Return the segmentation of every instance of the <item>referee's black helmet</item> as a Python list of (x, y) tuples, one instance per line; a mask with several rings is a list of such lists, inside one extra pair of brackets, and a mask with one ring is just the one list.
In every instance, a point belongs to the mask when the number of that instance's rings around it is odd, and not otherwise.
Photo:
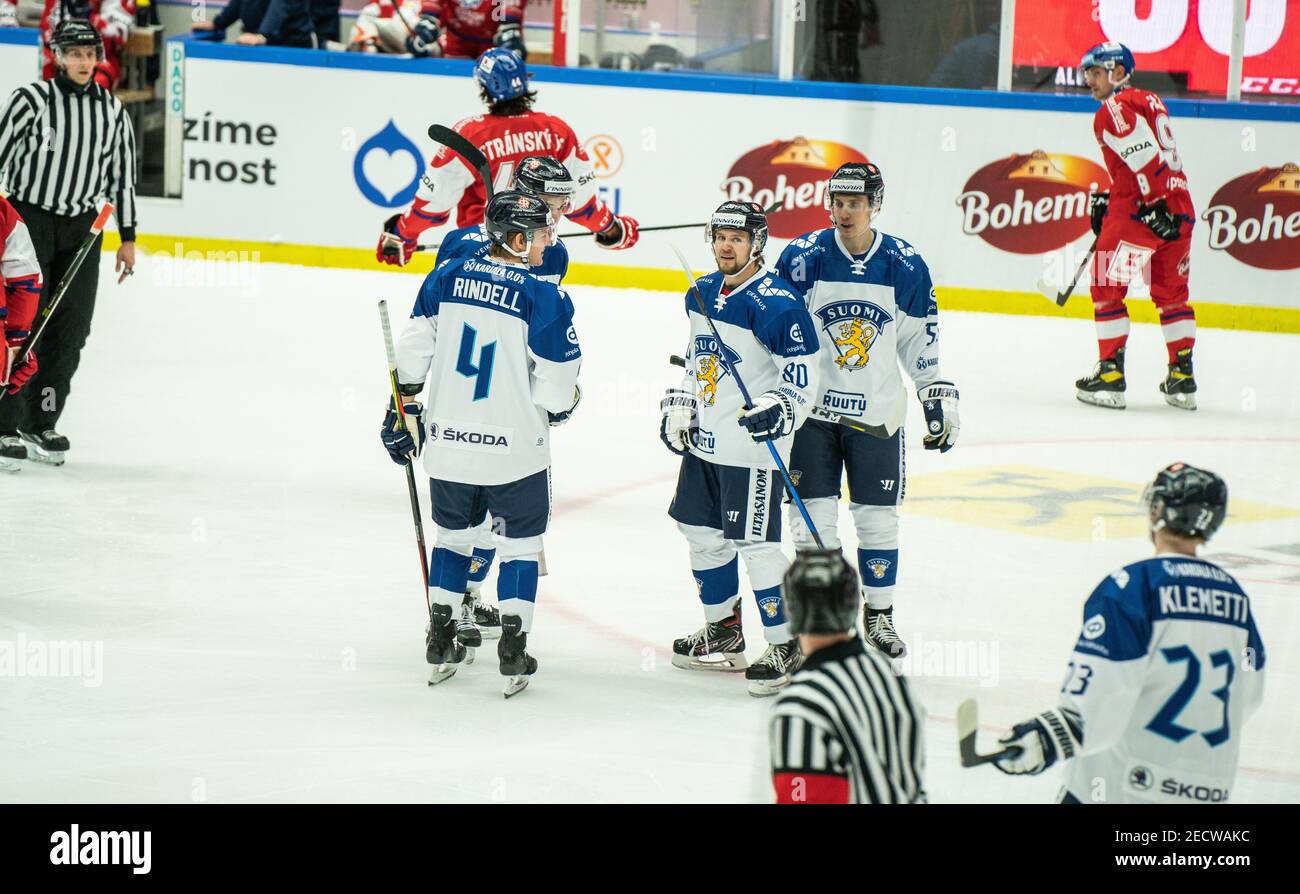
[(841, 634), (855, 628), (860, 598), (857, 574), (838, 550), (801, 550), (785, 574), (783, 588), (785, 611), (793, 633), (800, 634)]

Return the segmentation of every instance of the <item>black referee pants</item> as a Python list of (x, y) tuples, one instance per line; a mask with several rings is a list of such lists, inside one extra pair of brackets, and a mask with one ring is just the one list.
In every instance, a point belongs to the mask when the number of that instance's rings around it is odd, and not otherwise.
[[(90, 331), (98, 283), (101, 233), (34, 348), (38, 363), (38, 371), (19, 393), (0, 400), (0, 434), (37, 433), (56, 427), (71, 390), (71, 380), (79, 365), (81, 353)], [(19, 201), (11, 202), (25, 221), (42, 271), (43, 283), (40, 308), (42, 312), (53, 295), (96, 216), (94, 211), (76, 216), (62, 216)], [(33, 330), (40, 324), (39, 312)]]

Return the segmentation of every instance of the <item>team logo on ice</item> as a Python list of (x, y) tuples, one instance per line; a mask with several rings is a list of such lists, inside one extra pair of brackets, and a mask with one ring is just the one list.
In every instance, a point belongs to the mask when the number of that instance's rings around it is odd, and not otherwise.
[(1106, 629), (1106, 623), (1103, 615), (1097, 614), (1086, 620), (1082, 632), (1084, 638), (1090, 640), (1095, 640), (1102, 636)]
[(780, 610), (780, 601), (779, 597), (768, 597), (759, 601), (759, 607), (769, 619), (776, 618)]
[[(693, 354), (695, 376), (697, 380), (699, 400), (706, 406), (713, 406), (716, 400), (718, 385), (727, 375), (727, 367), (719, 350), (719, 343), (710, 335), (700, 335), (695, 338)], [(740, 356), (730, 348), (725, 348), (727, 361), (731, 364), (737, 364), (741, 362)]]
[(888, 572), (892, 564), (889, 560), (879, 557), (872, 557), (867, 560), (867, 568), (876, 580), (883, 580)]
[(869, 353), (872, 345), (886, 325), (894, 319), (889, 313), (871, 302), (856, 300), (849, 300), (831, 303), (817, 310), (816, 314), (821, 321), (823, 329), (830, 338), (838, 354), (834, 361), (840, 369), (851, 371), (864, 368), (869, 361)]
[(425, 162), (417, 145), (398, 129), (390, 118), (385, 127), (362, 144), (357, 151), (353, 167), (354, 178), (361, 193), (370, 202), (384, 208), (404, 207), (412, 201), (416, 193)]

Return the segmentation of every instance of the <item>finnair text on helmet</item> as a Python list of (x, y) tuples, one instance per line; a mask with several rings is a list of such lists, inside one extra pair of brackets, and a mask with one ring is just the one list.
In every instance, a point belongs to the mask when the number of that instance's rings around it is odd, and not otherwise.
[[(1045, 196), (1031, 202), (1025, 198), (1024, 190), (1017, 187), (1011, 202), (998, 203), (990, 208), (990, 198), (987, 192), (980, 190), (964, 191), (957, 200), (963, 211), (963, 231), (968, 234), (977, 235), (989, 227), (998, 230), (1011, 226), (1021, 226), (1040, 224), (1086, 216), (1088, 190), (1083, 190), (1052, 196)], [(1090, 185), (1091, 190), (1097, 188), (1095, 183)]]
[(727, 178), (722, 185), (728, 200), (739, 201), (753, 201), (766, 209), (779, 200), (783, 209), (806, 209), (823, 204), (827, 183), (823, 180), (806, 182), (792, 187), (786, 174), (778, 174), (774, 187), (755, 190), (754, 183), (750, 178), (743, 175), (737, 175)]

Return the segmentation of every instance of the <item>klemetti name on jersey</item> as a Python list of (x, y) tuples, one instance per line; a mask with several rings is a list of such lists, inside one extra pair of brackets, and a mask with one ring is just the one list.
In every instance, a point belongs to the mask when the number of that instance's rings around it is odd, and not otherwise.
[(1159, 589), (1160, 610), (1164, 615), (1180, 615), (1197, 614), (1210, 616), (1245, 625), (1249, 615), (1249, 602), (1245, 594), (1223, 590), (1186, 585), (1161, 585)]

